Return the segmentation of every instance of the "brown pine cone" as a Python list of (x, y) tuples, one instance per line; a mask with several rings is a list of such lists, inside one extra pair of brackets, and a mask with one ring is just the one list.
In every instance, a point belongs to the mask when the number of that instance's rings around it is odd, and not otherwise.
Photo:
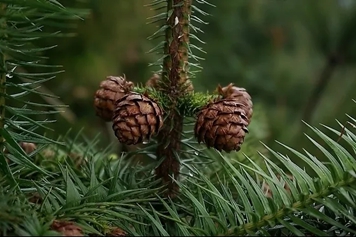
[(114, 228), (110, 231), (110, 232), (105, 235), (107, 236), (111, 236), (116, 237), (121, 236), (125, 236), (128, 234), (125, 231), (118, 227)]
[(81, 228), (74, 223), (69, 221), (56, 220), (55, 219), (51, 225), (51, 229), (61, 233), (63, 237), (64, 236), (84, 236)]
[(192, 81), (188, 79), (185, 83), (183, 89), (184, 87), (184, 91), (188, 93), (192, 93), (194, 91), (194, 87)]
[(223, 150), (229, 152), (233, 150), (239, 151), (244, 140), (245, 134), (249, 132), (247, 128), (249, 121), (246, 115), (242, 104), (230, 99), (224, 99), (209, 104), (199, 112), (197, 121), (195, 125), (195, 135), (199, 142), (205, 142), (208, 148), (213, 147), (220, 151)]
[(119, 99), (133, 89), (134, 85), (132, 81), (127, 81), (124, 77), (120, 77), (108, 76), (105, 80), (100, 83), (100, 89), (96, 90), (94, 104), (96, 111), (96, 115), (97, 115), (106, 121), (111, 121), (113, 116), (114, 107), (115, 101)]
[(156, 102), (145, 96), (135, 92), (131, 92), (120, 99), (116, 101), (116, 108), (114, 112), (113, 121), (113, 129), (117, 138), (120, 142), (128, 145), (132, 145), (146, 141), (148, 141), (152, 135), (156, 134), (163, 125), (163, 119), (162, 115), (163, 113), (161, 109)]
[(33, 152), (37, 149), (37, 146), (33, 143), (24, 142), (20, 142), (20, 147), (28, 154), (32, 153)]
[(221, 88), (220, 84), (217, 89), (218, 89), (219, 94), (223, 96), (221, 98), (232, 99), (244, 105), (245, 114), (248, 118), (250, 120), (252, 116), (253, 110), (252, 111), (253, 104), (251, 100), (251, 97), (244, 88), (236, 87), (231, 82), (228, 86)]
[[(145, 83), (146, 87), (150, 87), (155, 88), (157, 89), (159, 86), (159, 81), (161, 80), (161, 76), (157, 74), (153, 74), (151, 78)], [(192, 93), (194, 90), (194, 88), (191, 80), (188, 79), (183, 86), (184, 91), (188, 93)]]
[[(263, 192), (266, 197), (273, 198), (273, 195), (269, 185), (265, 180), (263, 180), (262, 185), (262, 190)], [(276, 176), (283, 186), (283, 188), (288, 192), (286, 193), (291, 193), (291, 191), (290, 187), (286, 181), (282, 179), (282, 178), (278, 173)], [(290, 175), (292, 174), (287, 174), (287, 177), (292, 181), (294, 180), (294, 176)]]
[(159, 81), (161, 77), (161, 76), (157, 74), (153, 74), (150, 79), (146, 82), (145, 86), (148, 87), (157, 88)]
[(231, 84), (226, 87), (222, 88), (219, 85), (218, 91), (222, 97), (206, 105), (198, 114), (198, 118), (195, 125), (195, 135), (199, 142), (205, 142), (208, 148), (213, 147), (220, 151), (223, 150), (227, 152), (234, 150), (239, 151), (245, 136), (248, 131), (247, 126), (249, 125), (253, 110), (252, 109), (252, 103), (250, 95), (246, 91), (245, 89), (233, 86), (233, 84)]

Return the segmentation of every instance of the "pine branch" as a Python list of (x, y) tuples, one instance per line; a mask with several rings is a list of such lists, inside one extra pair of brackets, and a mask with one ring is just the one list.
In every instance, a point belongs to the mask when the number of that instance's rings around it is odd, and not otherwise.
[(179, 159), (181, 136), (183, 129), (183, 121), (184, 117), (177, 110), (178, 101), (181, 96), (185, 94), (183, 85), (185, 84), (188, 78), (188, 56), (189, 34), (189, 21), (191, 13), (191, 0), (168, 0), (166, 13), (167, 25), (165, 32), (165, 41), (163, 65), (162, 80), (157, 89), (167, 94), (170, 100), (166, 111), (166, 117), (164, 125), (158, 136), (158, 141), (159, 145), (157, 149), (157, 157), (162, 160), (161, 164), (156, 168), (156, 174), (168, 187), (167, 195), (171, 197), (175, 197), (178, 188), (173, 180), (178, 179), (180, 168), (180, 163)]
[[(6, 76), (7, 72), (6, 65), (6, 56), (4, 51), (0, 49), (0, 130), (4, 129), (5, 123), (5, 106), (6, 86)], [(0, 28), (2, 32), (6, 32), (6, 23), (7, 25), (6, 19), (3, 18), (1, 23), (0, 24)], [(0, 3), (0, 15), (5, 15), (6, 9), (6, 5)], [(0, 136), (0, 150), (3, 151), (4, 149), (4, 144), (5, 140), (3, 136), (1, 134)], [(1, 41), (6, 41), (6, 33), (2, 33), (0, 36)]]

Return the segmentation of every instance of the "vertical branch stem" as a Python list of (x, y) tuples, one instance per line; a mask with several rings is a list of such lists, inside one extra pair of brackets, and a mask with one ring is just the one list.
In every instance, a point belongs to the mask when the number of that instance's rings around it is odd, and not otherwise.
[[(6, 58), (5, 53), (3, 49), (0, 49), (0, 129), (3, 129), (5, 124), (5, 104), (6, 84)], [(6, 9), (6, 5), (1, 3), (0, 8), (0, 28), (4, 30), (2, 31), (5, 32), (6, 26), (6, 20), (4, 16), (5, 14)], [(0, 149), (3, 150), (4, 148), (4, 144), (5, 140), (1, 135), (0, 138)], [(0, 35), (0, 40), (4, 42), (6, 39), (6, 33), (4, 33)]]
[(167, 94), (170, 99), (166, 113), (166, 117), (163, 128), (158, 136), (159, 145), (157, 149), (157, 156), (164, 161), (156, 168), (157, 178), (161, 178), (168, 190), (167, 196), (174, 197), (178, 190), (178, 186), (174, 182), (172, 178), (177, 179), (179, 174), (180, 166), (179, 156), (181, 136), (183, 128), (183, 117), (177, 110), (178, 99), (185, 94), (185, 90), (184, 85), (187, 80), (188, 66), (189, 31), (189, 22), (191, 11), (191, 4), (192, 0), (167, 0), (167, 28), (165, 32), (165, 44), (164, 51), (165, 57), (163, 61), (162, 82), (159, 87), (160, 90)]

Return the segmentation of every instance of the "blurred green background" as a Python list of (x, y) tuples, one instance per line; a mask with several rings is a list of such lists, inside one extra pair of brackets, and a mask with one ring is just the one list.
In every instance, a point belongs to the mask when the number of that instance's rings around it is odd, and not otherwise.
[[(295, 148), (315, 149), (303, 134), (309, 129), (300, 121), (304, 120), (312, 125), (326, 124), (337, 128), (335, 118), (343, 123), (347, 121), (346, 113), (355, 115), (356, 107), (352, 99), (356, 99), (356, 1), (352, 0), (230, 0), (211, 1), (216, 7), (206, 5), (200, 6), (212, 16), (198, 16), (210, 23), (198, 26), (206, 33), (197, 35), (207, 43), (201, 46), (206, 51), (205, 60), (200, 62), (204, 70), (193, 79), (195, 91), (214, 91), (219, 83), (224, 86), (231, 82), (238, 86), (246, 88), (253, 98), (256, 116), (252, 119), (250, 136), (260, 138), (265, 143), (275, 149), (280, 146), (274, 140), (280, 141)], [(110, 126), (95, 116), (93, 105), (93, 96), (100, 83), (108, 75), (120, 75), (125, 74), (128, 79), (137, 83), (144, 83), (155, 69), (147, 65), (157, 60), (157, 55), (145, 53), (158, 43), (146, 39), (157, 29), (157, 25), (147, 24), (147, 18), (156, 13), (143, 5), (151, 2), (146, 0), (98, 0), (84, 1), (62, 0), (61, 3), (69, 7), (91, 8), (91, 14), (87, 19), (77, 22), (77, 37), (45, 40), (43, 44), (57, 44), (57, 48), (47, 52), (50, 64), (59, 64), (64, 66), (65, 72), (59, 75), (56, 79), (45, 84), (43, 89), (60, 96), (59, 101), (50, 101), (50, 103), (62, 103), (70, 105), (65, 113), (54, 116), (58, 121), (54, 126), (57, 135), (64, 134), (71, 126), (75, 132), (84, 127), (84, 134), (90, 138), (101, 132), (101, 146), (105, 147), (113, 138)], [(337, 139), (336, 135), (328, 134)]]

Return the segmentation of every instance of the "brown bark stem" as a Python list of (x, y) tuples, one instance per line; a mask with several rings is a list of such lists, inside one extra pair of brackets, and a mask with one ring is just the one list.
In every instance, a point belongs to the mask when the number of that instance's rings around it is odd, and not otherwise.
[(163, 83), (160, 83), (159, 89), (169, 96), (170, 100), (166, 112), (166, 118), (162, 129), (158, 136), (159, 145), (157, 149), (157, 156), (162, 162), (156, 169), (156, 177), (162, 179), (163, 183), (167, 185), (167, 196), (174, 197), (178, 190), (178, 185), (173, 181), (178, 179), (180, 168), (180, 163), (179, 159), (181, 136), (183, 128), (183, 116), (177, 111), (178, 99), (185, 94), (185, 90), (184, 85), (187, 80), (188, 66), (189, 29), (189, 22), (191, 11), (191, 0), (167, 0), (167, 22), (168, 26), (165, 32), (165, 43), (164, 54), (166, 55), (163, 61), (162, 79)]
[[(6, 103), (5, 99), (6, 91), (6, 72), (7, 74), (6, 65), (6, 56), (4, 50), (0, 50), (0, 129), (4, 129), (5, 123), (5, 107)], [(1, 3), (0, 8), (1, 14), (1, 18), (5, 18), (6, 5)], [(5, 139), (1, 136), (0, 137), (0, 144), (1, 148), (0, 149), (3, 150), (4, 148)], [(1, 23), (0, 27), (5, 31), (5, 30), (7, 26), (6, 20), (3, 19), (2, 23)], [(4, 41), (7, 37), (6, 33), (3, 33), (0, 37)]]

